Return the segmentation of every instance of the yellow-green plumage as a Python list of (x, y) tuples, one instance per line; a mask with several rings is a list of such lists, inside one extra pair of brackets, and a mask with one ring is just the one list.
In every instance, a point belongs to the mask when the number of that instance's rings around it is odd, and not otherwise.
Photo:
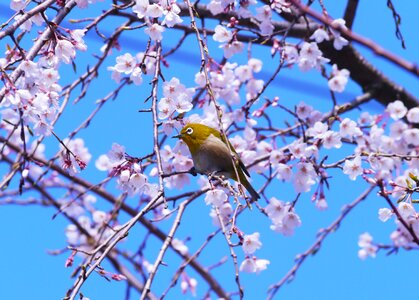
[[(218, 175), (223, 175), (236, 181), (237, 181), (236, 170), (238, 175), (240, 182), (247, 190), (255, 201), (261, 197), (258, 194), (250, 184), (246, 176), (250, 176), (246, 168), (236, 152), (230, 142), (224, 138), (219, 131), (205, 125), (196, 123), (192, 123), (186, 125), (176, 137), (182, 139), (186, 144), (190, 150), (196, 171), (202, 173), (208, 174), (214, 172)], [(230, 145), (231, 153), (230, 151), (227, 145)], [(231, 152), (234, 154), (232, 159)]]

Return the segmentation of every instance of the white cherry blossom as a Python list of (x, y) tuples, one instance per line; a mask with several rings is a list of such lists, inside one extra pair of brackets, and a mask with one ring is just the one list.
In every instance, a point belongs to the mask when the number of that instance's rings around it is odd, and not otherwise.
[(165, 31), (164, 27), (156, 23), (155, 23), (150, 26), (147, 27), (144, 31), (152, 40), (156, 41), (160, 41), (163, 39), (163, 35), (161, 34)]
[(363, 173), (363, 169), (361, 165), (362, 161), (360, 156), (356, 156), (354, 159), (350, 160), (346, 160), (343, 169), (343, 173), (347, 175), (348, 175), (351, 180), (355, 180), (357, 177)]
[(396, 101), (389, 103), (386, 109), (386, 110), (390, 115), (390, 117), (394, 120), (398, 120), (402, 118), (406, 115), (407, 111), (407, 109), (401, 100), (396, 100)]
[(255, 233), (249, 235), (245, 235), (243, 238), (243, 243), (242, 247), (245, 254), (250, 255), (248, 254), (252, 254), (257, 250), (261, 248), (262, 244), (259, 239), (260, 238), (260, 234), (259, 232), (255, 232)]
[(232, 35), (231, 31), (227, 30), (224, 26), (220, 25), (217, 25), (214, 30), (213, 40), (217, 42), (224, 43), (228, 42), (232, 39)]

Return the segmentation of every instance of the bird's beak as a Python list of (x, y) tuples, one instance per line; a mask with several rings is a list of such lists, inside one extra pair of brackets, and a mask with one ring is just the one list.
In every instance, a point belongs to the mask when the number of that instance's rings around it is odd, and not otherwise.
[(176, 138), (180, 139), (182, 136), (182, 134), (178, 134), (180, 135), (176, 135), (171, 138)]

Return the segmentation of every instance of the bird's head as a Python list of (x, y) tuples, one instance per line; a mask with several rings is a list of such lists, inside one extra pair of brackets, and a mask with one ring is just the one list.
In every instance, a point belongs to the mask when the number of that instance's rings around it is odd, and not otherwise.
[(212, 128), (202, 124), (195, 123), (191, 123), (184, 126), (181, 131), (179, 135), (173, 136), (173, 138), (178, 138), (184, 141), (187, 145), (192, 154), (199, 150), (200, 147), (211, 134), (217, 135), (218, 131)]

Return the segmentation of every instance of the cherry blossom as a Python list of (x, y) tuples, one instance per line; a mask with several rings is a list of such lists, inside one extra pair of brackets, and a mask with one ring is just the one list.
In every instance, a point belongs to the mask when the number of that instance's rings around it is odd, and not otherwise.
[(163, 13), (164, 13), (165, 16), (162, 22), (160, 23), (163, 25), (165, 25), (170, 28), (174, 26), (183, 22), (179, 15), (180, 11), (180, 9), (176, 3), (172, 3), (172, 5), (166, 8)]
[(323, 147), (326, 149), (336, 148), (339, 149), (342, 145), (341, 137), (340, 134), (334, 131), (330, 130), (328, 130), (322, 135)]
[(182, 278), (181, 285), (181, 289), (183, 294), (184, 294), (189, 290), (193, 296), (196, 296), (196, 291), (198, 283), (198, 282), (195, 278), (191, 278), (184, 276)]
[(310, 70), (314, 68), (318, 68), (323, 64), (329, 61), (328, 59), (323, 57), (323, 54), (318, 47), (316, 43), (313, 42), (311, 43), (304, 42), (301, 47), (299, 54), (299, 60), (298, 64), (300, 68), (300, 70), (305, 71), (306, 71)]
[(254, 233), (249, 235), (245, 235), (243, 238), (243, 242), (242, 249), (243, 247), (243, 252), (248, 255), (252, 254), (257, 250), (261, 248), (262, 244), (259, 239), (260, 235), (259, 231)]
[(267, 35), (271, 35), (273, 33), (274, 27), (271, 20), (272, 16), (272, 11), (270, 5), (266, 5), (261, 7), (256, 8), (257, 13), (255, 17), (260, 23), (259, 22), (259, 27), (261, 34)]
[(175, 237), (172, 241), (172, 247), (184, 255), (188, 254), (188, 248), (184, 243), (184, 242), (176, 238)]
[(301, 119), (305, 119), (309, 117), (313, 110), (314, 110), (312, 106), (305, 104), (307, 103), (301, 102), (297, 105), (296, 110), (296, 112), (299, 118)]
[(252, 258), (248, 257), (241, 263), (240, 268), (240, 270), (241, 272), (252, 273), (256, 272), (257, 267), (256, 266), (256, 260)]
[(281, 221), (285, 213), (286, 208), (284, 202), (274, 197), (272, 197), (269, 202), (265, 209), (264, 209), (270, 219), (275, 223)]
[[(342, 37), (340, 31), (337, 30), (332, 27), (330, 27), (331, 32), (334, 37), (333, 45), (336, 50), (340, 50), (349, 43), (346, 39)], [(346, 25), (344, 24), (347, 22), (343, 19), (335, 19), (332, 23), (332, 25), (341, 29), (347, 29)]]
[(323, 41), (327, 41), (329, 40), (329, 36), (326, 31), (322, 28), (319, 28), (314, 31), (314, 32), (310, 37), (311, 40), (315, 40), (316, 43), (322, 43)]
[(265, 259), (257, 259), (257, 258), (253, 256), (254, 257), (246, 257), (246, 259), (241, 263), (240, 268), (239, 268), (241, 272), (253, 273), (257, 273), (257, 274), (266, 269), (269, 264), (270, 264), (270, 261)]
[(378, 212), (379, 218), (382, 222), (386, 222), (389, 218), (390, 219), (393, 214), (391, 210), (387, 208), (380, 208)]
[(411, 123), (419, 123), (419, 107), (414, 107), (409, 110), (407, 114), (407, 120)]
[(294, 212), (292, 207), (290, 203), (285, 203), (274, 197), (270, 199), (269, 203), (264, 210), (272, 221), (273, 225), (271, 225), (271, 229), (277, 232), (279, 232), (285, 235), (292, 235), (297, 227), (301, 226), (301, 221), (298, 215)]
[(363, 173), (363, 170), (361, 166), (362, 161), (360, 156), (356, 156), (354, 159), (350, 160), (346, 160), (343, 169), (343, 173), (347, 175), (348, 175), (351, 180), (355, 180), (357, 177)]
[(341, 93), (342, 92), (343, 92), (348, 82), (350, 73), (347, 69), (344, 69), (338, 70), (336, 63), (333, 66), (332, 76), (329, 80), (328, 83), (330, 90)]
[(214, 30), (215, 33), (214, 33), (213, 37), (214, 41), (221, 43), (231, 42), (229, 41), (232, 39), (232, 35), (231, 31), (227, 30), (224, 26), (220, 25), (217, 25)]
[(158, 18), (163, 15), (163, 9), (159, 4), (155, 3), (148, 5), (146, 12), (146, 15), (149, 17), (154, 18)]
[(412, 128), (404, 131), (402, 136), (405, 141), (409, 144), (411, 144), (414, 146), (419, 146), (419, 129), (417, 128)]
[[(85, 147), (84, 140), (80, 138), (75, 138), (77, 139), (70, 140), (67, 138), (63, 140), (63, 144), (66, 145), (66, 149), (62, 145), (60, 146), (61, 152), (61, 158), (63, 165), (66, 165), (71, 173), (77, 173), (78, 171), (77, 166), (83, 169), (89, 163), (92, 156), (89, 151), (87, 147)], [(69, 149), (73, 154), (68, 153), (67, 149)]]
[(136, 0), (134, 5), (132, 9), (137, 15), (138, 18), (141, 19), (145, 17), (146, 15), (147, 9), (149, 5), (149, 1), (147, 0)]
[(315, 204), (316, 208), (320, 210), (321, 211), (326, 210), (328, 208), (328, 204), (325, 198), (323, 197), (320, 198), (315, 201)]
[(217, 212), (213, 207), (208, 215), (212, 218), (212, 222), (214, 226), (221, 227), (220, 218), (224, 225), (227, 225), (233, 212), (233, 208), (231, 204), (229, 202), (225, 202), (220, 206), (219, 205), (218, 210), (219, 214), (217, 216)]
[(84, 41), (83, 38), (87, 30), (88, 29), (78, 29), (70, 31), (70, 35), (75, 42), (75, 48), (81, 51), (85, 51), (87, 50), (87, 46)]
[(160, 119), (166, 119), (173, 115), (174, 112), (182, 113), (190, 111), (193, 107), (192, 102), (192, 95), (195, 89), (188, 89), (174, 76), (170, 81), (166, 81), (163, 86), (163, 94), (165, 97), (161, 98), (158, 104), (159, 116)]
[(223, 12), (224, 10), (224, 8), (221, 2), (221, 0), (211, 0), (207, 5), (207, 7), (210, 11), (213, 16), (214, 14), (214, 16)]
[(340, 129), (339, 133), (341, 137), (348, 137), (352, 139), (354, 137), (360, 136), (363, 134), (359, 127), (357, 126), (356, 122), (348, 118), (346, 118), (339, 124)]
[(407, 219), (410, 217), (411, 217), (416, 214), (415, 210), (412, 205), (406, 202), (400, 202), (398, 206), (398, 210), (400, 214), (403, 218)]
[[(30, 32), (32, 28), (32, 21), (31, 19), (27, 19), (19, 26), (19, 30), (20, 29), (25, 32)], [(23, 17), (23, 15), (17, 15), (13, 18), (17, 21), (20, 21)]]
[[(415, 234), (419, 237), (419, 215), (416, 208), (419, 161), (419, 107), (413, 107), (415, 98), (397, 86), (398, 93), (377, 73), (370, 79), (383, 85), (386, 96), (374, 92), (376, 102), (388, 104), (385, 110), (367, 112), (367, 99), (337, 95), (355, 84), (364, 92), (371, 88), (355, 78), (360, 75), (350, 59), (345, 69), (336, 57), (338, 53), (346, 57), (348, 51), (335, 52), (349, 45), (347, 28), (343, 19), (316, 23), (297, 7), (299, 1), (279, 0), (263, 3), (252, 0), (213, 0), (189, 8), (189, 3), (176, 4), (176, 0), (164, 1), (135, 0), (130, 3), (122, 1), (97, 16), (75, 21), (81, 29), (75, 29), (59, 19), (74, 9), (73, 14), (81, 8), (87, 8), (97, 0), (58, 1), (44, 10), (44, 2), (10, 0), (10, 7), (14, 12), (4, 24), (4, 37), (12, 38), (0, 60), (3, 84), (0, 108), (2, 138), (0, 154), (8, 172), (1, 181), (5, 202), (21, 201), (18, 195), (29, 193), (27, 203), (46, 203), (43, 198), (73, 224), (66, 225), (64, 236), (72, 252), (66, 254), (66, 268), (74, 265), (76, 253), (86, 262), (92, 258), (102, 264), (93, 270), (102, 276), (118, 281), (135, 278), (106, 271), (100, 255), (104, 250), (122, 254), (129, 250), (119, 246), (133, 236), (124, 230), (139, 220), (149, 233), (160, 238), (186, 260), (192, 257), (186, 242), (199, 243), (192, 231), (181, 240), (182, 228), (176, 230), (179, 223), (184, 221), (191, 205), (199, 206), (207, 220), (215, 225), (214, 235), (225, 235), (228, 247), (237, 250), (241, 272), (258, 273), (266, 269), (271, 261), (254, 256), (262, 246), (259, 229), (264, 227), (275, 238), (293, 235), (303, 222), (299, 214), (310, 199), (317, 210), (344, 207), (339, 219), (317, 237), (322, 242), (360, 201), (339, 203), (331, 196), (337, 176), (344, 174), (351, 180), (362, 179), (358, 184), (369, 188), (390, 205), (378, 209), (378, 220), (388, 223), (380, 226), (391, 228), (388, 242), (374, 242), (369, 232), (359, 236), (359, 258), (375, 257), (379, 250), (404, 251), (417, 249)], [(234, 181), (209, 181), (207, 175), (195, 174), (190, 152), (183, 141), (168, 139), (189, 122), (201, 123), (224, 131), (235, 153), (251, 174), (249, 180), (262, 195), (252, 211), (243, 206), (238, 183)], [(114, 143), (106, 154), (91, 154), (82, 136), (98, 124), (93, 121), (112, 100), (126, 99), (136, 98), (134, 112), (141, 111), (141, 119), (154, 121), (148, 129), (153, 135), (151, 148), (139, 142), (139, 147)], [(287, 85), (280, 77), (314, 70), (313, 78), (330, 89), (330, 104), (318, 105), (315, 95), (307, 94), (296, 100), (275, 92), (270, 82)], [(191, 74), (186, 74), (171, 54), (190, 45), (201, 46), (191, 50), (202, 51)], [(63, 131), (60, 117), (77, 104), (94, 106), (83, 122)], [(131, 260), (153, 276), (163, 261), (149, 262), (147, 235)], [(198, 280), (189, 276), (191, 265), (178, 271), (181, 292), (196, 295)], [(89, 95), (91, 83), (103, 69), (109, 70), (108, 77), (116, 82), (96, 95)], [(138, 33), (147, 36), (141, 52), (128, 52), (123, 36)], [(102, 27), (102, 21), (116, 15), (129, 21), (109, 35)], [(94, 155), (96, 171), (105, 171), (100, 177), (88, 182), (90, 167), (85, 174), (76, 174), (87, 168)], [(104, 46), (95, 54), (86, 35), (99, 35)], [(124, 125), (127, 133), (131, 128), (126, 117), (122, 122), (106, 118), (111, 126)], [(90, 51), (80, 56), (94, 55), (94, 59), (80, 65), (79, 51)], [(204, 231), (202, 250), (213, 238)], [(188, 8), (192, 9), (197, 27), (192, 26)], [(269, 222), (246, 222), (260, 217)], [(279, 75), (272, 74), (273, 63), (278, 67)], [(162, 43), (163, 31), (171, 37)], [(162, 246), (157, 258), (167, 254)], [(199, 195), (204, 201), (191, 202)], [(305, 259), (296, 261), (297, 269)], [(179, 44), (171, 43), (180, 36)], [(133, 140), (143, 137), (133, 134)], [(171, 35), (180, 31), (184, 35)], [(124, 140), (122, 135), (114, 140)], [(326, 7), (322, 16), (327, 17)]]
[(227, 202), (227, 194), (222, 190), (218, 189), (214, 189), (207, 192), (204, 200), (207, 205), (213, 205), (217, 207), (221, 206), (226, 200)]
[(10, 8), (13, 10), (17, 11), (21, 10), (25, 8), (26, 4), (24, 0), (11, 0), (10, 4)]
[(359, 238), (358, 245), (362, 248), (358, 251), (358, 255), (360, 259), (364, 260), (369, 256), (374, 258), (378, 249), (379, 248), (372, 243), (373, 239), (371, 235), (367, 232), (360, 235)]
[(55, 48), (55, 54), (57, 58), (67, 64), (71, 63), (72, 59), (76, 56), (76, 52), (73, 44), (69, 41), (65, 39), (62, 39), (58, 40), (56, 45)]
[(160, 41), (163, 39), (163, 35), (161, 34), (165, 31), (164, 27), (156, 23), (155, 23), (150, 26), (147, 27), (144, 31), (152, 40), (156, 41)]
[(389, 103), (386, 110), (390, 115), (390, 117), (394, 120), (398, 120), (402, 118), (406, 115), (407, 111), (407, 109), (404, 105), (402, 101), (398, 100), (395, 101), (390, 103)]
[(242, 42), (236, 41), (232, 41), (232, 42), (220, 45), (220, 48), (223, 48), (224, 52), (224, 56), (225, 58), (229, 58), (233, 56), (235, 54), (239, 53), (243, 51), (244, 44)]

